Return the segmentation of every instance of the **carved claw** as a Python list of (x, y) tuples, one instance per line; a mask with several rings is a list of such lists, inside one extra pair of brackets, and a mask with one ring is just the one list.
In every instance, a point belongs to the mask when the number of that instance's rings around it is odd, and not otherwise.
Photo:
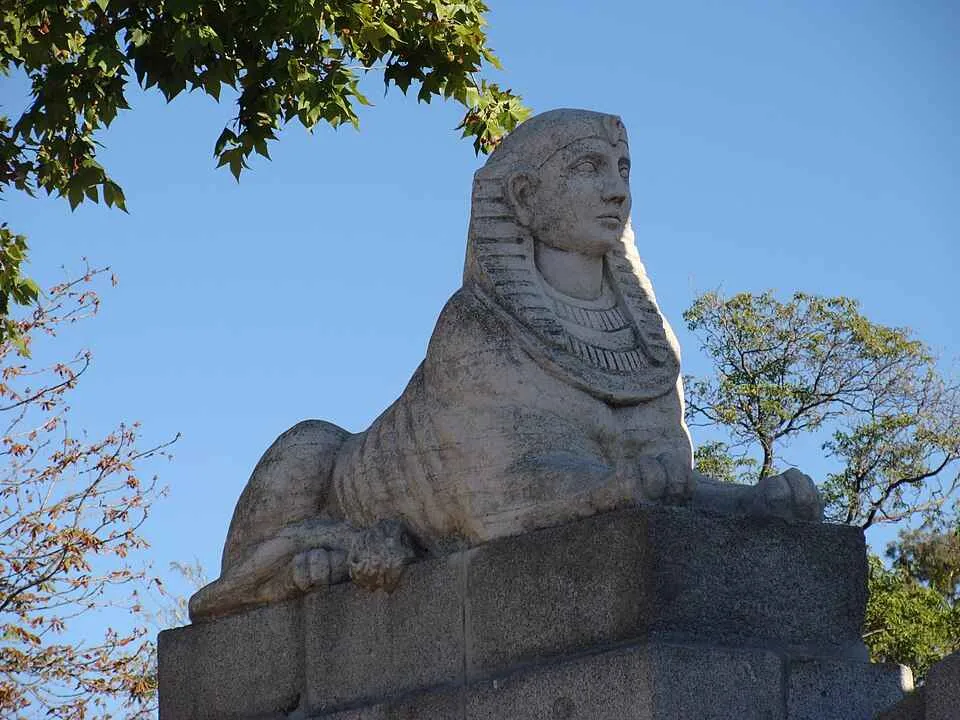
[(757, 514), (791, 520), (822, 521), (823, 509), (819, 494), (811, 478), (798, 470), (792, 468), (778, 475), (761, 479), (756, 486), (754, 513)]
[(343, 551), (318, 548), (299, 553), (292, 560), (292, 576), (294, 584), (302, 591), (307, 591), (314, 588), (336, 584), (342, 582), (347, 579), (348, 573), (346, 560), (347, 556)]
[(693, 496), (695, 485), (695, 477), (689, 464), (680, 457), (672, 453), (663, 453), (656, 457), (645, 456), (639, 459), (637, 467), (640, 477), (642, 496), (644, 500), (674, 504), (686, 504)]
[(350, 530), (351, 537), (345, 549), (325, 547), (312, 548), (297, 554), (290, 560), (290, 575), (295, 586), (303, 592), (343, 582), (348, 579), (368, 590), (384, 589), (389, 592), (396, 588), (404, 569), (416, 556), (413, 542), (401, 523), (395, 520), (380, 522), (364, 530)]
[(687, 504), (693, 497), (696, 485), (694, 473), (689, 461), (674, 453), (663, 453), (656, 458), (664, 468), (667, 480), (664, 500), (669, 503), (676, 504)]
[(379, 522), (361, 533), (357, 538), (347, 557), (347, 566), (351, 580), (358, 585), (368, 590), (383, 589), (391, 593), (399, 582), (405, 566), (415, 559), (416, 553), (410, 536), (399, 521), (388, 520)]
[(637, 463), (637, 469), (640, 478), (641, 492), (642, 499), (655, 502), (661, 500), (666, 493), (667, 485), (667, 479), (666, 472), (662, 464), (654, 457), (646, 456), (640, 458)]

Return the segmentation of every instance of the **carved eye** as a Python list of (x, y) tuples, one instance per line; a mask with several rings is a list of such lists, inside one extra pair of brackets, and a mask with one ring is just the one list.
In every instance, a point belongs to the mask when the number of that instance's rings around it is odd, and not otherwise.
[(629, 163), (625, 161), (621, 161), (619, 165), (619, 170), (620, 174), (623, 179), (629, 179), (630, 169)]
[(595, 161), (588, 159), (584, 159), (575, 164), (572, 169), (577, 172), (588, 173), (595, 173), (598, 169), (597, 164)]

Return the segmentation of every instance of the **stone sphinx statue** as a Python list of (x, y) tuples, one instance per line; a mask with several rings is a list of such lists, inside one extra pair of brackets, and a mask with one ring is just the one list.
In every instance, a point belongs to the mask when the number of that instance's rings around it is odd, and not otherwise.
[(763, 514), (817, 522), (823, 511), (811, 480), (794, 469), (750, 487), (717, 483), (693, 472), (691, 441), (684, 422), (678, 342), (659, 310), (630, 228), (630, 157), (624, 125), (614, 116), (579, 110), (553, 110), (530, 119), (506, 137), (475, 176), (463, 284), (441, 311), (424, 360), (399, 398), (365, 432), (353, 434), (325, 421), (304, 421), (280, 436), (259, 461), (236, 507), (224, 550), (221, 576), (190, 599), (191, 618), (200, 621), (349, 579), (369, 588), (392, 588), (406, 563), (423, 554), (440, 553), (638, 503), (688, 504), (723, 513)]

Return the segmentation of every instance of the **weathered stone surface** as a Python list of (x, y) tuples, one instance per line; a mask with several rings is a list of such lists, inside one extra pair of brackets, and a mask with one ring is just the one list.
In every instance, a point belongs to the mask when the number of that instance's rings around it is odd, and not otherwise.
[(779, 720), (784, 717), (782, 688), (783, 683), (781, 658), (774, 653), (751, 650), (711, 649), (700, 646), (678, 647), (651, 643), (645, 653), (646, 672), (650, 680), (654, 720), (673, 718), (712, 720), (735, 718), (739, 720)]
[(956, 652), (933, 666), (928, 673), (925, 688), (926, 712), (926, 720), (956, 720), (960, 715), (960, 652)]
[[(557, 720), (857, 720), (925, 720), (922, 704), (910, 701), (923, 695), (917, 692), (893, 708), (880, 712), (885, 703), (895, 702), (912, 683), (909, 671), (898, 666), (873, 666), (861, 663), (829, 661), (800, 661), (789, 664), (790, 678), (783, 677), (784, 661), (779, 655), (768, 651), (673, 645), (653, 642), (523, 668), (457, 688), (428, 691), (411, 697), (352, 710), (312, 716), (317, 720)], [(956, 704), (946, 706), (946, 714), (936, 718), (957, 718)]]
[(160, 633), (158, 650), (160, 717), (164, 720), (227, 720), (258, 717), (291, 710), (298, 706), (303, 685), (302, 634), (299, 618), (299, 603), (288, 601), (210, 623), (168, 630)]
[(447, 558), (418, 564), (408, 569), (399, 588), (390, 595), (382, 591), (368, 592), (352, 585), (342, 585), (309, 595), (304, 600), (302, 641), (305, 645), (306, 707), (316, 713), (366, 701), (374, 701), (437, 685), (462, 682), (464, 655), (463, 632), (463, 555), (457, 554)]
[(469, 554), (466, 620), (468, 677), (474, 678), (517, 663), (531, 662), (600, 645), (649, 637), (723, 644), (743, 644), (865, 660), (859, 632), (866, 600), (866, 566), (862, 533), (853, 528), (818, 524), (791, 524), (778, 520), (717, 517), (677, 508), (649, 506), (600, 516), (480, 546)]
[(237, 506), (228, 535), (220, 577), (190, 599), (191, 618), (204, 621), (265, 602), (275, 602), (349, 579), (371, 587), (391, 585), (414, 550), (398, 533), (376, 529), (379, 522), (402, 524), (423, 548), (447, 547), (452, 539), (471, 546), (642, 502), (696, 505), (728, 513), (819, 520), (823, 512), (812, 480), (795, 469), (748, 487), (713, 482), (692, 472), (692, 445), (684, 423), (678, 342), (656, 303), (653, 288), (636, 250), (631, 225), (630, 159), (625, 128), (617, 116), (567, 108), (537, 115), (506, 136), (475, 176), (463, 284), (442, 309), (423, 362), (399, 398), (364, 432), (352, 434), (324, 421), (305, 421), (279, 437), (257, 465)]
[(649, 621), (650, 589), (643, 581), (647, 565), (646, 511), (606, 515), (489, 544), (469, 552), (466, 617), (468, 678), (475, 678), (520, 663), (535, 662), (554, 655), (580, 651), (642, 636)]
[[(440, 687), (467, 685), (584, 653), (602, 652), (630, 643), (690, 644), (706, 657), (717, 647), (762, 647), (787, 657), (813, 654), (847, 660), (858, 659), (860, 621), (864, 600), (864, 550), (861, 534), (852, 528), (761, 519), (720, 517), (684, 509), (653, 505), (600, 515), (411, 565), (393, 595), (343, 584), (306, 596), (299, 617), (295, 605), (279, 605), (163, 634), (161, 664), (165, 720), (185, 718), (214, 706), (223, 718), (248, 707), (267, 712), (293, 706), (302, 691), (304, 711), (318, 715), (378, 703)], [(867, 697), (878, 712), (900, 698), (891, 688), (889, 671), (846, 661), (833, 666), (821, 661), (796, 665), (791, 681), (795, 710), (813, 718), (820, 709), (807, 690), (848, 703)], [(669, 687), (669, 672), (655, 686)]]
[[(270, 711), (293, 705), (302, 690), (305, 710), (318, 715), (435, 688), (473, 682), (579, 653), (603, 651), (627, 643), (660, 642), (714, 646), (763, 647), (786, 655), (809, 654), (856, 660), (864, 599), (864, 549), (860, 532), (846, 527), (714, 516), (685, 509), (653, 505), (600, 515), (411, 565), (395, 593), (371, 592), (347, 583), (305, 596), (300, 617), (294, 605), (279, 605), (167, 633), (163, 637), (161, 665), (166, 720), (193, 716), (198, 708), (225, 707), (223, 718), (254, 696), (252, 707)], [(816, 676), (829, 686), (829, 674)]]
[(872, 664), (844, 661), (820, 660), (791, 661), (787, 683), (787, 720), (873, 720), (877, 714), (891, 707), (903, 698), (905, 694), (913, 689), (912, 671), (902, 666), (886, 664)]
[(459, 689), (423, 693), (414, 697), (375, 705), (364, 708), (314, 716), (315, 720), (463, 720), (464, 690)]
[(926, 720), (925, 705), (925, 688), (922, 686), (915, 689), (895, 705), (883, 711), (876, 716), (876, 720)]
[(642, 655), (636, 651), (603, 654), (554, 666), (530, 670), (507, 677), (475, 683), (468, 693), (464, 720), (531, 720), (535, 719), (582, 720), (645, 720), (652, 717), (651, 699)]
[(667, 718), (761, 720), (780, 720), (784, 719), (780, 658), (769, 652), (714, 650), (653, 644), (622, 648), (476, 682), (463, 689), (429, 691), (413, 698), (314, 717), (318, 720), (511, 720), (659, 720)]
[(637, 584), (650, 584), (653, 619), (649, 627), (656, 636), (719, 641), (725, 644), (762, 644), (781, 649), (867, 660), (860, 632), (866, 604), (866, 573), (865, 546), (862, 531), (844, 525), (794, 524), (774, 519), (717, 517), (670, 508), (651, 508), (643, 511), (647, 519), (645, 541), (650, 551), (649, 572)]
[(465, 720), (657, 720), (663, 718), (778, 720), (783, 719), (780, 662), (773, 653), (693, 649), (660, 645), (649, 645), (594, 655), (552, 666), (530, 670), (503, 679), (480, 682), (472, 687), (467, 696)]

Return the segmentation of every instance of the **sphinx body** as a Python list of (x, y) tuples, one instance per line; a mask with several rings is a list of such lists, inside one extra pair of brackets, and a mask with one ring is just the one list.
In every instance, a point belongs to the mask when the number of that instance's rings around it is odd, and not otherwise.
[(237, 505), (224, 550), (221, 577), (191, 598), (191, 617), (198, 621), (347, 579), (372, 588), (395, 585), (404, 564), (420, 554), (476, 544), (640, 502), (694, 503), (727, 512), (760, 512), (815, 521), (822, 512), (810, 479), (794, 471), (768, 480), (761, 487), (723, 486), (693, 473), (691, 440), (684, 424), (678, 343), (658, 308), (629, 225), (629, 158), (625, 132), (618, 117), (564, 109), (535, 117), (506, 138), (475, 177), (463, 286), (442, 309), (424, 360), (399, 398), (363, 433), (351, 434), (325, 421), (305, 421), (283, 434), (262, 457)]

